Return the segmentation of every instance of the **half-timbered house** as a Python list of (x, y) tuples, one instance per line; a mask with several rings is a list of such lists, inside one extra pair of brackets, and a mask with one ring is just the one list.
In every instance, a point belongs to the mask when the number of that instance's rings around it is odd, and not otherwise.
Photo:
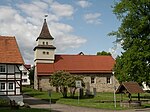
[(23, 98), (21, 92), (22, 83), (21, 85), (22, 78), (22, 71), (20, 70), (20, 66), (22, 66), (24, 62), (20, 52), (19, 49), (18, 45), (16, 41), (15, 37), (7, 36), (0, 36), (0, 96), (1, 98), (5, 98), (11, 100), (15, 100), (16, 102), (23, 101)]
[(29, 71), (31, 67), (31, 65), (23, 65), (21, 69), (22, 69), (22, 86), (26, 86), (30, 85), (30, 81), (29, 76), (30, 71)]

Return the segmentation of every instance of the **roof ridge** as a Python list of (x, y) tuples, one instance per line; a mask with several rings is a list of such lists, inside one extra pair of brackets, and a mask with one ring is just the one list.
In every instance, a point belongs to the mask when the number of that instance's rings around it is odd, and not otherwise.
[(0, 37), (7, 38), (15, 38), (15, 36), (6, 36), (0, 35)]
[[(89, 55), (85, 54), (83, 55), (73, 54), (54, 54), (57, 56), (95, 56), (100, 57), (100, 55), (95, 55), (93, 54), (91, 55), (87, 54)], [(107, 55), (101, 55), (101, 57), (111, 57), (113, 56)]]

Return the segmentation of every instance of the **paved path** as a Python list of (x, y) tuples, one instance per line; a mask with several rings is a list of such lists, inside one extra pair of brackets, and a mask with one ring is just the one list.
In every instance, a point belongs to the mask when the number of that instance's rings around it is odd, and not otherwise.
[(49, 109), (51, 108), (52, 110), (52, 112), (150, 112), (150, 108), (148, 109), (135, 109), (129, 110), (115, 111), (111, 110), (97, 109), (93, 108), (79, 107), (66, 105), (60, 104), (51, 104), (51, 107), (50, 105), (48, 101), (38, 99), (38, 98), (31, 97), (26, 95), (24, 95), (24, 102), (29, 104), (31, 108), (44, 108)]

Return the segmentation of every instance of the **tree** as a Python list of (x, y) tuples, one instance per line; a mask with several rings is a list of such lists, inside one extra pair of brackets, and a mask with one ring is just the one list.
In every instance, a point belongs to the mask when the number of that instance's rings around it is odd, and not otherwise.
[(76, 88), (75, 85), (75, 81), (77, 80), (81, 80), (83, 82), (82, 78), (79, 76), (72, 75), (68, 72), (62, 71), (58, 71), (54, 73), (50, 78), (50, 84), (53, 86), (61, 88), (60, 89), (61, 94), (62, 92), (63, 97), (67, 97), (68, 86), (69, 87), (73, 88), (72, 89), (71, 94), (71, 96), (74, 96)]
[(104, 51), (100, 52), (96, 52), (98, 53), (96, 54), (101, 56), (102, 55), (106, 55), (111, 56), (111, 53), (109, 52)]
[(34, 66), (32, 67), (31, 68), (29, 72), (31, 72), (29, 74), (29, 78), (32, 86), (34, 82), (34, 74), (35, 66)]
[(147, 82), (145, 83), (150, 84), (150, 36), (150, 1), (148, 0), (122, 0), (119, 2), (115, 3), (113, 11), (114, 13), (121, 22), (121, 26), (118, 29), (118, 31), (114, 31), (109, 34), (110, 35), (116, 36), (116, 42), (121, 42), (122, 48), (123, 48), (125, 52), (121, 53), (123, 54), (117, 58), (115, 68), (114, 67), (116, 77), (117, 77), (120, 82), (125, 81), (136, 81), (140, 84), (143, 82)]
[(71, 97), (74, 97), (76, 89), (77, 89), (76, 84), (75, 84), (77, 80), (80, 80), (83, 88), (84, 86), (85, 88), (85, 84), (83, 80), (83, 77), (78, 75), (72, 75), (72, 78), (69, 79), (72, 79), (68, 82), (70, 82), (68, 86), (69, 88), (70, 86), (70, 93)]

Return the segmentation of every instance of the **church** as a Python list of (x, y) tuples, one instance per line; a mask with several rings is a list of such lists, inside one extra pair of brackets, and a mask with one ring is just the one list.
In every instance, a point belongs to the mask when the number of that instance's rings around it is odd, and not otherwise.
[(53, 75), (54, 72), (59, 71), (61, 70), (66, 71), (73, 75), (80, 75), (84, 77), (83, 80), (85, 83), (85, 89), (87, 89), (92, 92), (95, 87), (97, 92), (113, 92), (114, 90), (114, 86), (118, 87), (119, 83), (116, 79), (113, 74), (113, 69), (115, 62), (115, 61), (112, 56), (104, 56), (90, 55), (86, 55), (82, 52), (78, 54), (70, 54), (66, 55), (62, 54), (55, 54), (56, 47), (52, 44), (54, 39), (51, 34), (48, 27), (46, 20), (45, 18), (44, 21), (39, 37), (37, 37), (36, 41), (36, 45), (34, 48), (34, 61), (35, 65), (34, 84), (34, 88), (42, 91), (46, 91), (50, 89), (54, 89), (54, 87), (50, 86), (49, 80), (51, 75)]

